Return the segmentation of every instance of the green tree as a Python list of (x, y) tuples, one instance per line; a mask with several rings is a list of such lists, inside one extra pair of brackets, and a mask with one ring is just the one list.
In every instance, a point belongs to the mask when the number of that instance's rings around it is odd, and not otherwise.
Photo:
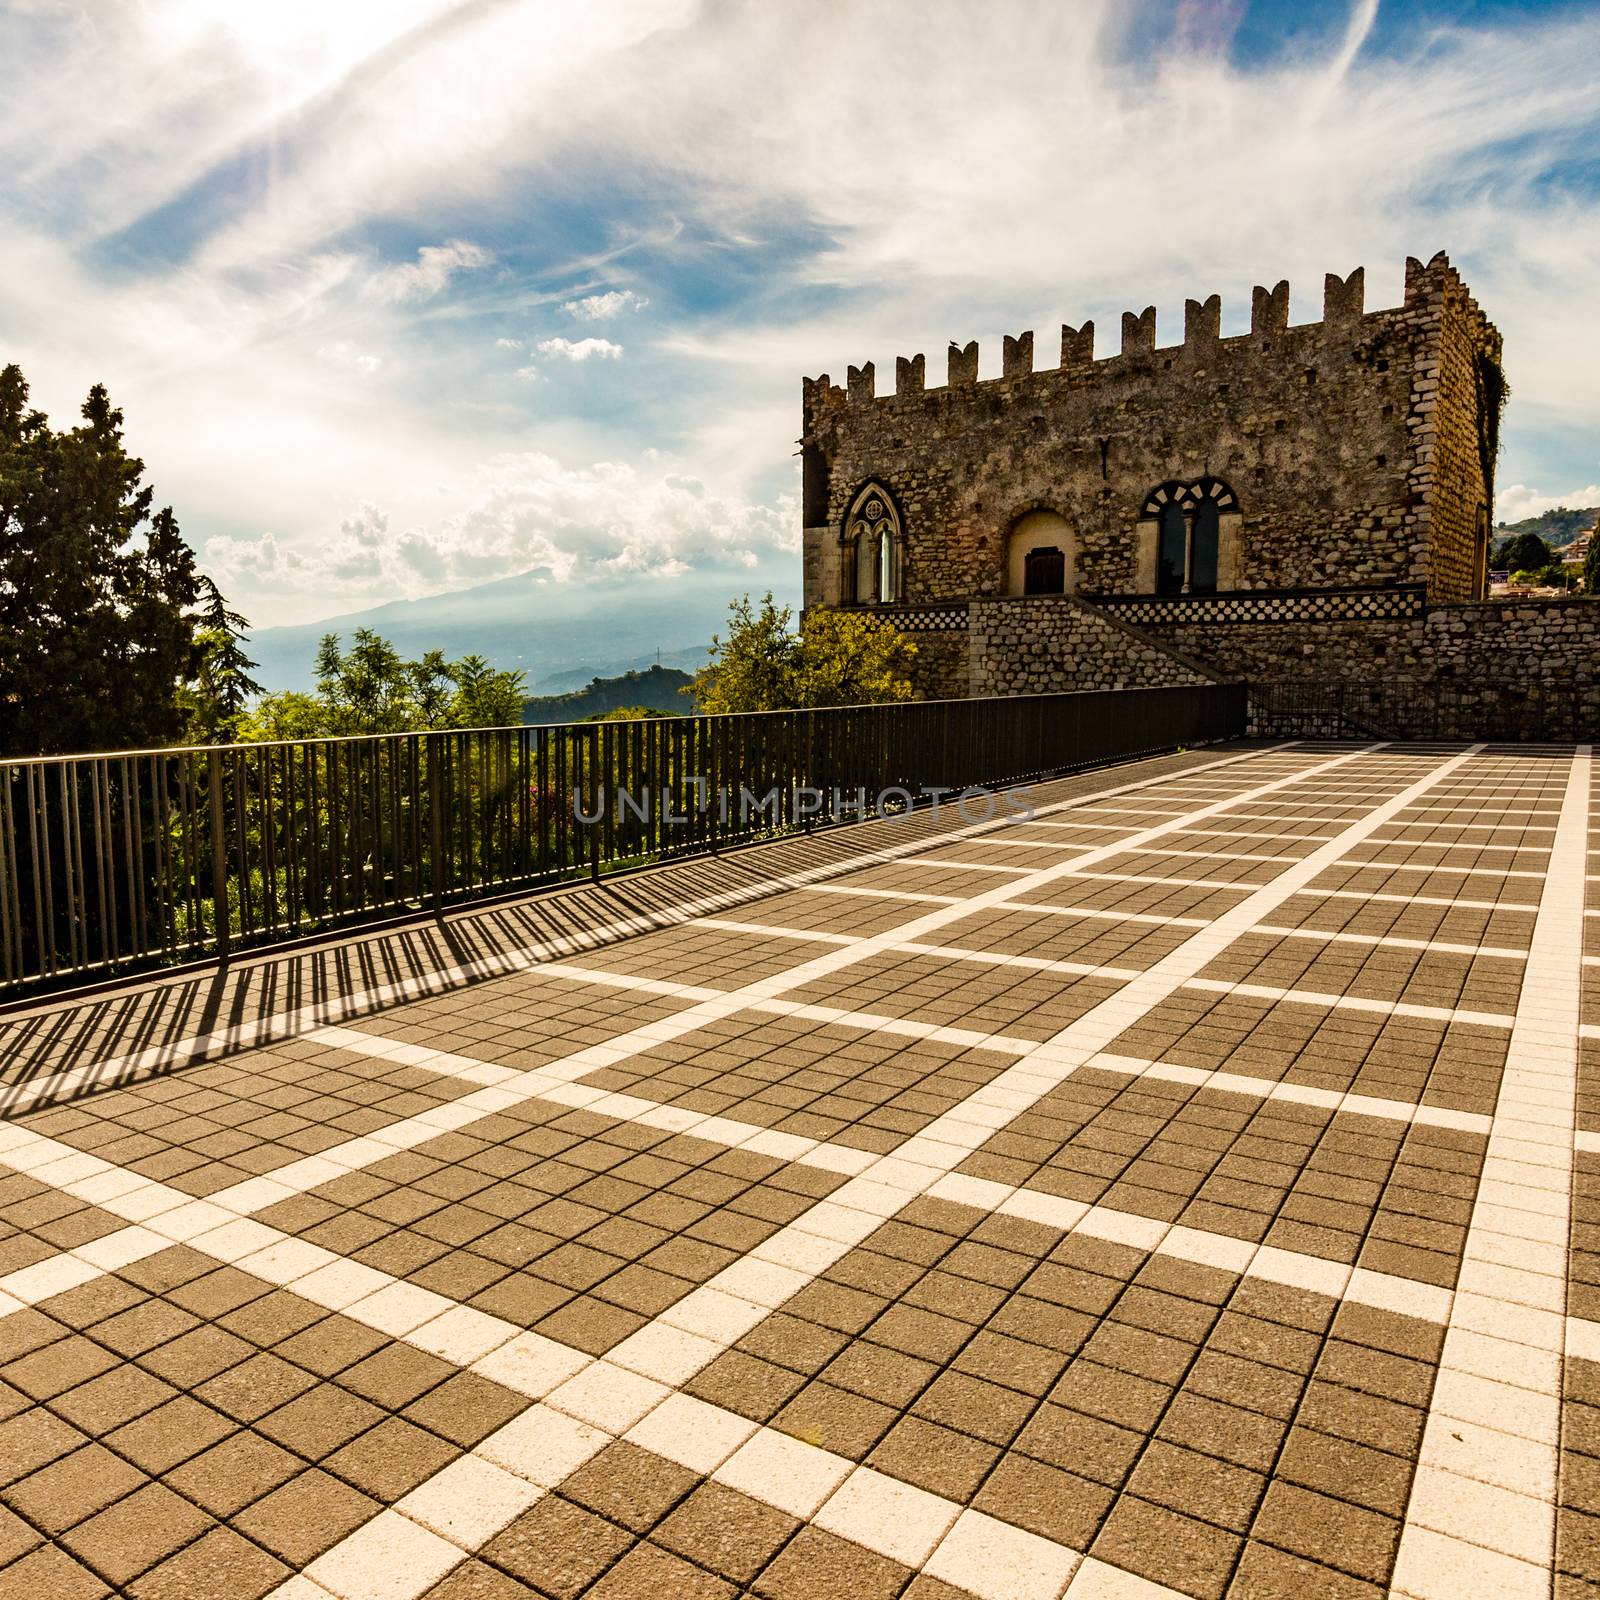
[(812, 707), (906, 701), (913, 697), (913, 687), (907, 675), (918, 647), (891, 624), (864, 611), (816, 607), (803, 618), (795, 665), (796, 703)]
[(187, 740), (196, 743), (225, 743), (237, 740), (251, 699), (263, 693), (262, 685), (250, 675), (257, 664), (244, 650), (243, 639), (249, 623), (242, 615), (231, 609), (213, 581), (202, 573), (198, 580), (200, 598), (196, 617), (196, 638), (199, 649), (195, 683), (182, 691), (189, 706)]
[(448, 706), (449, 725), (462, 728), (481, 727), (506, 727), (520, 724), (525, 685), (523, 672), (495, 669), (482, 655), (470, 654), (446, 670), (457, 688)]
[(708, 714), (907, 700), (914, 692), (906, 674), (917, 647), (889, 623), (867, 613), (817, 608), (807, 614), (798, 633), (793, 629), (791, 608), (777, 606), (769, 592), (756, 610), (747, 595), (731, 603), (729, 633), (713, 636), (709, 661), (684, 690)]
[(265, 696), (238, 724), (240, 738), (248, 740), (283, 739), (519, 724), (525, 687), (523, 672), (496, 669), (479, 654), (449, 664), (439, 650), (429, 651), (416, 661), (405, 660), (391, 642), (373, 630), (361, 628), (345, 651), (337, 634), (326, 634), (319, 644), (315, 662), (316, 689), (313, 694), (282, 692)]
[(1526, 532), (1517, 535), (1508, 542), (1502, 553), (1502, 564), (1513, 571), (1539, 572), (1551, 564), (1553, 557), (1551, 549), (1545, 540), (1535, 533)]
[(1590, 535), (1582, 569), (1583, 577), (1583, 591), (1589, 595), (1600, 595), (1600, 524)]
[(652, 707), (639, 705), (615, 708), (609, 711), (591, 715), (580, 719), (586, 722), (603, 722), (669, 718), (681, 715), (681, 713), (665, 711)]
[(452, 702), (456, 691), (455, 679), (442, 651), (435, 649), (426, 652), (417, 662), (404, 664), (402, 669), (415, 702), (412, 719), (415, 726), (434, 728), (451, 725)]
[(328, 708), (318, 696), (296, 691), (280, 691), (265, 696), (244, 714), (236, 727), (236, 738), (241, 742), (255, 742), (310, 739), (325, 736), (329, 731)]
[[(234, 616), (201, 576), (170, 507), (153, 511), (154, 490), (143, 481), (144, 467), (124, 446), (123, 417), (100, 384), (89, 390), (78, 427), (54, 431), (43, 413), (28, 406), (28, 386), (19, 367), (0, 369), (0, 751), (17, 754), (60, 753), (172, 743), (186, 735), (198, 700), (221, 688), (231, 699), (246, 658), (231, 655), (238, 642)], [(219, 616), (233, 646), (206, 635)], [(202, 670), (208, 659), (219, 676), (208, 681)]]
[(324, 731), (331, 734), (367, 734), (403, 731), (418, 721), (411, 673), (393, 645), (373, 629), (357, 629), (348, 652), (342, 650), (338, 634), (328, 633), (319, 643), (315, 663), (317, 697), (326, 708), (328, 724)]
[(787, 708), (796, 704), (792, 697), (794, 659), (799, 643), (791, 628), (792, 614), (790, 607), (778, 607), (769, 591), (756, 612), (748, 595), (730, 603), (730, 626), (726, 637), (714, 633), (709, 650), (710, 660), (680, 692), (691, 696), (704, 712), (713, 714)]

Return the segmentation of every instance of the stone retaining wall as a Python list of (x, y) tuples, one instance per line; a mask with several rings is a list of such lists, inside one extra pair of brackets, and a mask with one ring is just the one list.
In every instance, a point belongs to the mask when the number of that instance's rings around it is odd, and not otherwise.
[(1185, 659), (1163, 643), (1070, 597), (1036, 597), (973, 602), (969, 622), (969, 693), (976, 696), (1185, 685), (1217, 681), (1218, 674)]

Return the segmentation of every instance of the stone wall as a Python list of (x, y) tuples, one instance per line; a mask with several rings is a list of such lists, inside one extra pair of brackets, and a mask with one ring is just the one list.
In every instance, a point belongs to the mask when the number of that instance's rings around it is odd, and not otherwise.
[[(1139, 513), (1155, 485), (1215, 474), (1233, 488), (1243, 516), (1230, 579), (1240, 589), (1427, 583), (1434, 598), (1461, 599), (1473, 594), (1473, 542), (1484, 491), (1476, 352), (1498, 349), (1498, 340), (1442, 253), (1426, 265), (1409, 260), (1402, 306), (1364, 313), (1362, 271), (1326, 280), (1322, 321), (1289, 326), (1288, 285), (1255, 291), (1250, 333), (1221, 339), (1218, 297), (1188, 302), (1183, 343), (1157, 348), (1154, 310), (1123, 316), (1121, 352), (1096, 361), (1093, 326), (1062, 327), (1060, 367), (1034, 372), (1032, 334), (1006, 341), (1003, 376), (979, 383), (977, 346), (950, 349), (946, 386), (926, 391), (922, 356), (898, 362), (895, 393), (878, 396), (873, 365), (851, 369), (846, 389), (823, 377), (804, 384), (804, 603), (831, 604), (841, 600), (840, 533), (849, 505), (868, 479), (887, 486), (902, 523), (901, 598), (911, 604), (994, 596), (1005, 591), (1007, 533), (1025, 513), (1047, 509), (1065, 518), (1070, 590), (1089, 595), (1131, 592), (1138, 584)], [(1438, 572), (1430, 571), (1435, 537), (1440, 547)]]
[(1506, 684), (1539, 682), (1600, 680), (1600, 599), (1586, 596), (1557, 599), (1481, 603), (1428, 609), (1425, 658), (1433, 664), (1434, 675)]
[(1600, 601), (1587, 596), (1561, 599), (1431, 606), (1419, 617), (1360, 621), (1222, 626), (1196, 624), (1147, 626), (1139, 631), (1172, 648), (1192, 655), (1223, 677), (1264, 685), (1300, 680), (1365, 685), (1376, 716), (1393, 718), (1391, 731), (1401, 735), (1511, 738), (1600, 737)]
[(974, 602), (970, 609), (970, 651), (969, 694), (979, 696), (1186, 685), (1217, 681), (1217, 676), (1154, 640), (1070, 597), (1005, 598)]
[(1378, 672), (1419, 679), (1449, 677), (1507, 684), (1600, 677), (1600, 602), (1590, 596), (1556, 599), (1430, 606), (1418, 617), (1283, 624), (1214, 625), (1203, 623), (1142, 626), (1139, 631), (1206, 664), (1225, 678), (1264, 681), (1276, 675), (1315, 679), (1361, 678)]
[(1409, 422), (1418, 444), (1414, 488), (1426, 519), (1425, 534), (1429, 550), (1429, 599), (1443, 603), (1468, 602), (1484, 596), (1494, 467), (1499, 441), (1500, 387), (1503, 383), (1501, 339), (1454, 270), (1429, 277), (1424, 290), (1431, 317), (1437, 317), (1435, 373), (1430, 376), (1427, 363), (1417, 369)]
[(903, 627), (904, 634), (916, 645), (917, 651), (910, 675), (918, 699), (964, 698), (970, 696), (969, 637), (964, 625), (960, 631), (938, 630), (920, 630), (914, 627)]

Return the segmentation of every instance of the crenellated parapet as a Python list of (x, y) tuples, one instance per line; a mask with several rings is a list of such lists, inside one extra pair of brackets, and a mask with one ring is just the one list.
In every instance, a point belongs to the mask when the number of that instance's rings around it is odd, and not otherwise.
[[(1186, 299), (1182, 345), (1168, 347), (1176, 357), (1202, 363), (1223, 348), (1257, 353), (1263, 360), (1274, 359), (1283, 348), (1283, 336), (1348, 332), (1360, 339), (1377, 330), (1375, 320), (1428, 315), (1447, 301), (1484, 330), (1484, 340), (1498, 350), (1498, 337), (1446, 255), (1441, 251), (1424, 264), (1414, 257), (1406, 261), (1404, 301), (1400, 307), (1366, 310), (1364, 267), (1324, 276), (1321, 321), (1290, 325), (1290, 286), (1287, 280), (1252, 289), (1249, 334), (1221, 336), (1222, 296)], [(1156, 307), (1149, 306), (1121, 314), (1119, 352), (1096, 358), (1094, 322), (1061, 325), (1059, 365), (1054, 368), (1036, 368), (1033, 331), (1003, 337), (1001, 376), (986, 381), (1011, 385), (1030, 381), (1091, 380), (1094, 374), (1147, 364), (1159, 349)], [(896, 359), (894, 395), (876, 394), (873, 363), (850, 368), (846, 389), (831, 384), (826, 376), (805, 382), (805, 403), (808, 432), (813, 418), (820, 421), (832, 407), (942, 392), (928, 389), (925, 356), (920, 354)], [(979, 385), (979, 346), (975, 340), (962, 345), (952, 341), (948, 348), (946, 389), (953, 390)]]
[(1185, 347), (1197, 347), (1215, 345), (1220, 339), (1221, 298), (1219, 294), (1213, 294), (1202, 303), (1191, 298), (1185, 301)]
[(1251, 337), (1256, 339), (1269, 338), (1287, 328), (1289, 312), (1289, 282), (1281, 279), (1271, 290), (1257, 284), (1252, 291)]
[(1156, 307), (1152, 305), (1146, 307), (1142, 313), (1123, 312), (1121, 322), (1121, 351), (1124, 356), (1153, 352), (1156, 346)]
[(1440, 309), (1447, 303), (1472, 326), (1480, 342), (1498, 358), (1502, 337), (1484, 312), (1445, 252), (1439, 251), (1425, 264), (1413, 257), (1408, 257), (1405, 266), (1405, 307), (1409, 310), (1419, 310), (1430, 307)]
[(949, 347), (947, 369), (947, 384), (951, 388), (974, 384), (978, 381), (979, 346), (975, 340), (962, 347), (952, 341)]
[(1066, 323), (1061, 326), (1060, 369), (1065, 370), (1092, 365), (1094, 358), (1095, 323), (1088, 319), (1077, 329)]

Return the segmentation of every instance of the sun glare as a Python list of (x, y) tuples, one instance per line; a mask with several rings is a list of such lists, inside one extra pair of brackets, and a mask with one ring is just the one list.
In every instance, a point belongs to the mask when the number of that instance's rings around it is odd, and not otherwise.
[(180, 0), (153, 13), (172, 47), (179, 50), (226, 39), (257, 68), (271, 75), (281, 89), (306, 89), (349, 68), (426, 19), (449, 9), (449, 0), (340, 0), (334, 5), (322, 0), (275, 0), (271, 3), (241, 3), (237, 0)]

